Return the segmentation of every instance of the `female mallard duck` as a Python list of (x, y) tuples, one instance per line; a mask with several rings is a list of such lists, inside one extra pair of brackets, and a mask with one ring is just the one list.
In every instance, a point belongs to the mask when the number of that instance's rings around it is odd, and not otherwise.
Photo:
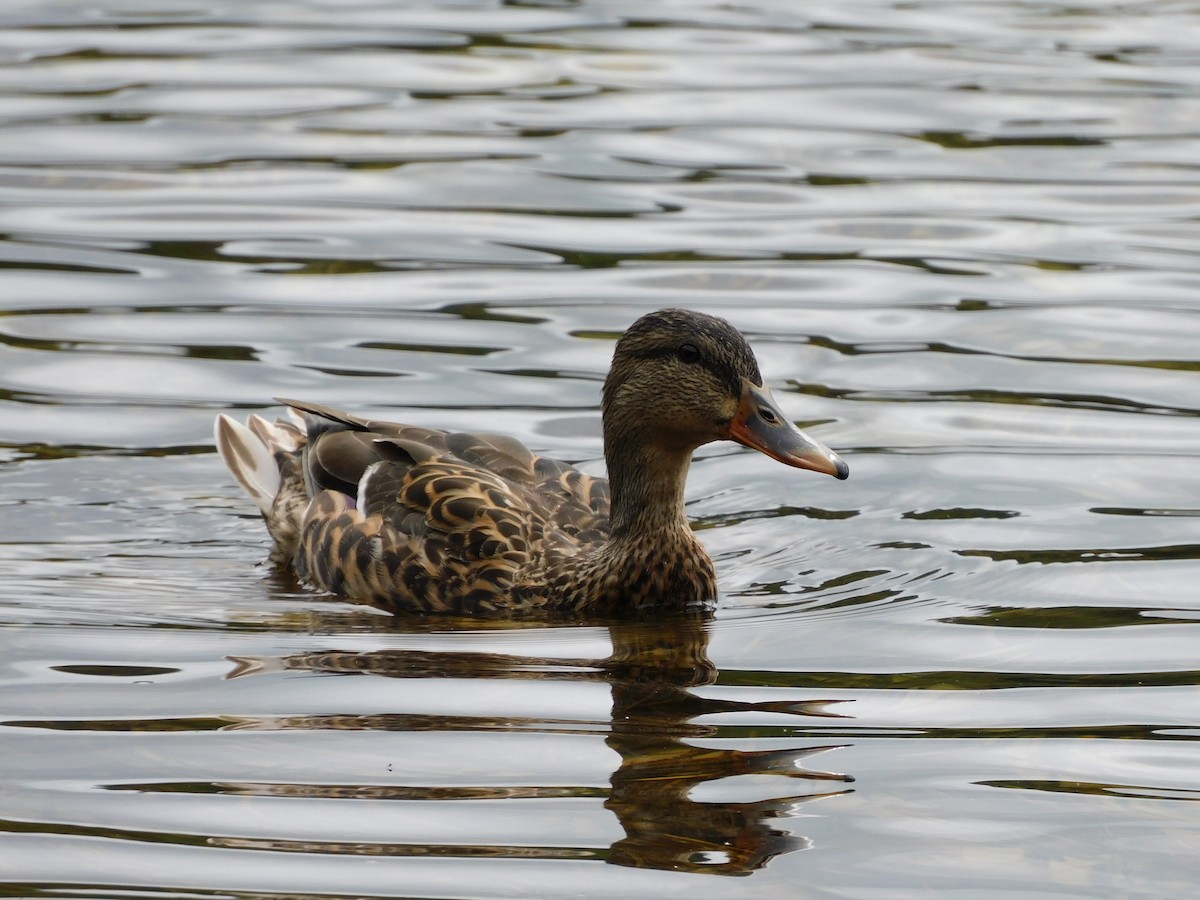
[(503, 615), (536, 610), (613, 613), (649, 605), (675, 607), (716, 598), (715, 568), (684, 516), (684, 486), (693, 450), (715, 440), (732, 439), (789, 465), (845, 478), (849, 467), (835, 454), (791, 425), (764, 386), (754, 354), (741, 334), (721, 318), (669, 308), (643, 316), (618, 340), (602, 398), (603, 437), (609, 480), (590, 477), (564, 462), (536, 455), (511, 437), (451, 432), (360, 418), (316, 404), (281, 400), (303, 415), (303, 429), (288, 420), (273, 424), (251, 415), (248, 428), (221, 414), (216, 423), (216, 443), (222, 458), (262, 511), (275, 545), (273, 559), (292, 565), (301, 579), (321, 588), (401, 612)]

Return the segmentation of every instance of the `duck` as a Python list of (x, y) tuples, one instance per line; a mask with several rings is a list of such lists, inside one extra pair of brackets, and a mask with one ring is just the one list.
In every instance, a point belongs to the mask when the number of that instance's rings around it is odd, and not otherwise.
[(692, 310), (662, 309), (640, 316), (617, 341), (600, 400), (607, 479), (590, 475), (564, 461), (536, 454), (511, 436), (454, 432), (361, 417), (322, 404), (279, 398), (289, 414), (273, 423), (255, 414), (244, 424), (222, 413), (215, 422), (216, 449), (234, 477), (259, 508), (274, 546), (270, 557), (312, 587), (399, 614), (447, 614), (493, 617), (546, 613), (614, 615), (645, 609), (684, 609), (717, 601), (717, 580), (713, 562), (689, 524), (684, 505), (686, 480), (694, 450), (713, 441), (734, 441), (789, 466), (846, 479), (849, 467), (837, 453), (802, 432), (787, 418), (764, 383), (756, 357), (744, 336), (726, 320)]

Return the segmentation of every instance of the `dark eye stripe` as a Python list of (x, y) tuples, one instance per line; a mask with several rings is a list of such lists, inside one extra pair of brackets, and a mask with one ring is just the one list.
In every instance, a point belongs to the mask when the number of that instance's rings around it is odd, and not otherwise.
[[(741, 392), (741, 377), (736, 370), (718, 361), (711, 360), (703, 355), (697, 347), (698, 358), (693, 361), (686, 360), (679, 354), (684, 346), (697, 346), (689, 343), (681, 346), (677, 349), (662, 347), (636, 354), (637, 358), (644, 361), (674, 357), (690, 364), (697, 364), (708, 371), (717, 379), (725, 385), (730, 394), (736, 396)], [(755, 363), (753, 374), (757, 376), (757, 366)], [(761, 376), (754, 382), (761, 385)]]

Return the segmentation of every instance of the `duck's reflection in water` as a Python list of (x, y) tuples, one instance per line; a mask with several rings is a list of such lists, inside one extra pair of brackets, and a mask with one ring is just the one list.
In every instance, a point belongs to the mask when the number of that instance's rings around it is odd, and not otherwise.
[[(617, 817), (625, 836), (607, 848), (560, 853), (563, 858), (586, 856), (622, 866), (733, 875), (749, 874), (783, 853), (807, 848), (812, 842), (781, 827), (799, 803), (848, 793), (852, 776), (807, 768), (804, 761), (837, 746), (806, 744), (770, 750), (728, 749), (696, 744), (726, 737), (718, 725), (695, 721), (713, 714), (759, 712), (797, 717), (838, 717), (830, 701), (802, 699), (750, 702), (703, 697), (694, 689), (715, 683), (719, 673), (707, 655), (709, 614), (696, 614), (607, 625), (612, 641), (612, 655), (600, 660), (563, 659), (534, 655), (406, 650), (386, 650), (363, 653), (336, 651), (305, 653), (274, 660), (235, 658), (234, 678), (277, 669), (359, 673), (398, 678), (540, 679), (609, 683), (612, 693), (612, 715), (605, 743), (621, 757), (603, 805)], [(297, 728), (450, 731), (504, 729), (594, 732), (595, 723), (569, 720), (413, 715), (400, 714), (360, 716), (305, 716), (273, 721), (273, 727)], [(518, 846), (360, 844), (354, 847), (305, 841), (291, 849), (315, 852), (530, 858), (560, 856), (553, 849)], [(380, 799), (504, 799), (547, 795), (544, 789), (500, 788), (413, 788), (376, 786), (351, 788), (329, 786), (331, 797), (359, 796)], [(768, 799), (744, 801), (698, 800), (692, 796), (707, 783), (742, 775), (782, 776)], [(313, 798), (316, 785), (296, 785), (297, 793)], [(271, 794), (290, 793), (285, 785), (274, 785)], [(272, 841), (275, 850), (289, 841)]]
[[(851, 776), (802, 768), (803, 759), (836, 747), (805, 746), (759, 751), (695, 746), (687, 740), (716, 736), (718, 727), (694, 722), (697, 717), (724, 712), (758, 711), (806, 716), (834, 717), (828, 701), (743, 702), (704, 698), (691, 689), (715, 683), (718, 673), (707, 654), (708, 633), (704, 617), (694, 616), (651, 623), (626, 623), (610, 626), (614, 654), (603, 664), (613, 690), (612, 728), (606, 743), (620, 755), (621, 765), (610, 777), (611, 792), (605, 806), (617, 815), (626, 836), (611, 847), (607, 861), (618, 865), (727, 874), (748, 874), (781, 854), (810, 846), (810, 841), (779, 828), (779, 819), (800, 802), (847, 793)], [(794, 793), (795, 782), (781, 778), (784, 795), (748, 802), (700, 802), (691, 797), (699, 785), (734, 776), (763, 774), (778, 775), (822, 785), (820, 789)]]

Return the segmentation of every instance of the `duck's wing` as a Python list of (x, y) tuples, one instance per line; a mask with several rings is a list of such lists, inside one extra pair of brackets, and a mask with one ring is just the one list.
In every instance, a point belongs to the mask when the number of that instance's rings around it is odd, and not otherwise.
[[(307, 465), (317, 488), (332, 488), (355, 496), (363, 474), (372, 465), (384, 459), (414, 462), (448, 457), (461, 461), (468, 471), (481, 469), (498, 476), (543, 512), (550, 523), (572, 535), (599, 529), (606, 534), (609, 509), (608, 480), (586, 474), (567, 462), (532, 453), (525, 445), (510, 436), (475, 432), (447, 432), (418, 426), (359, 417), (321, 404), (279, 399), (283, 403), (304, 414), (309, 428), (309, 455)], [(401, 451), (382, 449), (381, 441)]]
[(495, 435), (447, 432), (356, 417), (316, 404), (282, 401), (303, 412), (309, 429), (304, 466), (313, 502), (306, 515), (297, 566), (302, 576), (328, 589), (413, 610), (480, 612), (503, 608), (513, 602), (509, 594), (519, 573), (535, 565), (549, 538), (560, 548), (563, 542), (588, 543), (607, 534), (607, 485), (562, 462), (534, 454), (513, 438)]

